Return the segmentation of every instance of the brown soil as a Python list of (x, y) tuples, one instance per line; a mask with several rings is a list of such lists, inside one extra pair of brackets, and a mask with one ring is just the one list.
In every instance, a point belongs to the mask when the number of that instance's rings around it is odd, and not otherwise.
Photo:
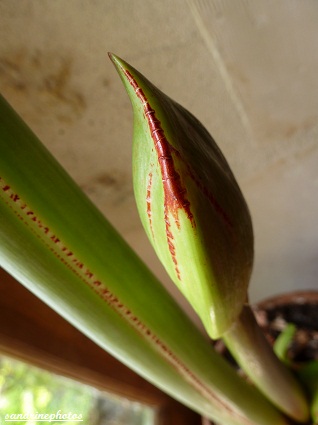
[[(290, 359), (295, 362), (306, 362), (310, 360), (318, 360), (318, 292), (297, 292), (290, 295), (278, 297), (275, 301), (271, 299), (260, 304), (254, 309), (256, 317), (259, 323), (270, 342), (272, 344), (288, 323), (296, 324), (297, 330), (289, 350), (288, 354)], [(289, 302), (293, 299), (292, 303)]]

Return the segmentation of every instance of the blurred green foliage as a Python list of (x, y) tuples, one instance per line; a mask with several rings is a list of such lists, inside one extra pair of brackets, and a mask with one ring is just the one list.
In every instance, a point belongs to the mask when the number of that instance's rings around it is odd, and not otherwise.
[(5, 421), (13, 414), (29, 415), (46, 414), (55, 414), (66, 415), (70, 414), (75, 415), (77, 420), (68, 419), (64, 421), (42, 421), (38, 423), (50, 425), (59, 424), (76, 425), (80, 424), (91, 425), (154, 425), (154, 414), (153, 410), (138, 403), (110, 395), (78, 382), (54, 374), (22, 362), (0, 355), (0, 425), (6, 424), (33, 425), (37, 423), (34, 419), (19, 421)]

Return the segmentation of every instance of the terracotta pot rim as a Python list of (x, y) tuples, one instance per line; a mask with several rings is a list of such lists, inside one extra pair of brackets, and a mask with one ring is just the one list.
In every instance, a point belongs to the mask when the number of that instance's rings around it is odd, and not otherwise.
[(314, 303), (314, 304), (318, 303), (318, 290), (302, 290), (298, 291), (295, 291), (284, 293), (279, 294), (266, 298), (255, 304), (255, 309), (259, 309), (266, 310), (271, 309), (275, 307), (284, 305), (289, 304), (309, 304)]

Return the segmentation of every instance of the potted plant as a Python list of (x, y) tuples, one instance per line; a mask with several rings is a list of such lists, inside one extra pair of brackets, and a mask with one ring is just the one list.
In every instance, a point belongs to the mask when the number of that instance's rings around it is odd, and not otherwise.
[(253, 233), (250, 215), (241, 191), (225, 159), (212, 138), (195, 117), (160, 91), (135, 69), (114, 55), (110, 55), (132, 102), (134, 113), (134, 136), (133, 161), (135, 197), (143, 226), (156, 252), (171, 278), (194, 308), (212, 339), (222, 338), (248, 379), (242, 378), (195, 327), (152, 274), (3, 99), (1, 105), (0, 147), (0, 224), (1, 266), (24, 285), (95, 342), (151, 382), (204, 416), (219, 423), (232, 425), (312, 423), (317, 422), (316, 404), (317, 392), (317, 361), (304, 366), (297, 376), (288, 363), (286, 353), (291, 337), (289, 328), (280, 339), (280, 360), (269, 345), (248, 303), (248, 286), (253, 260)]

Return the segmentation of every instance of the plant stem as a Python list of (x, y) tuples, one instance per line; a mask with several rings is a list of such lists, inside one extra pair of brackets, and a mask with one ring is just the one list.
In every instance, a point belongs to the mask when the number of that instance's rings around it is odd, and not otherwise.
[(223, 337), (226, 345), (237, 362), (262, 393), (282, 411), (294, 419), (300, 422), (307, 422), (309, 415), (309, 410), (303, 390), (288, 368), (277, 358), (257, 323), (253, 313), (250, 307), (246, 305), (236, 322), (227, 333)]

